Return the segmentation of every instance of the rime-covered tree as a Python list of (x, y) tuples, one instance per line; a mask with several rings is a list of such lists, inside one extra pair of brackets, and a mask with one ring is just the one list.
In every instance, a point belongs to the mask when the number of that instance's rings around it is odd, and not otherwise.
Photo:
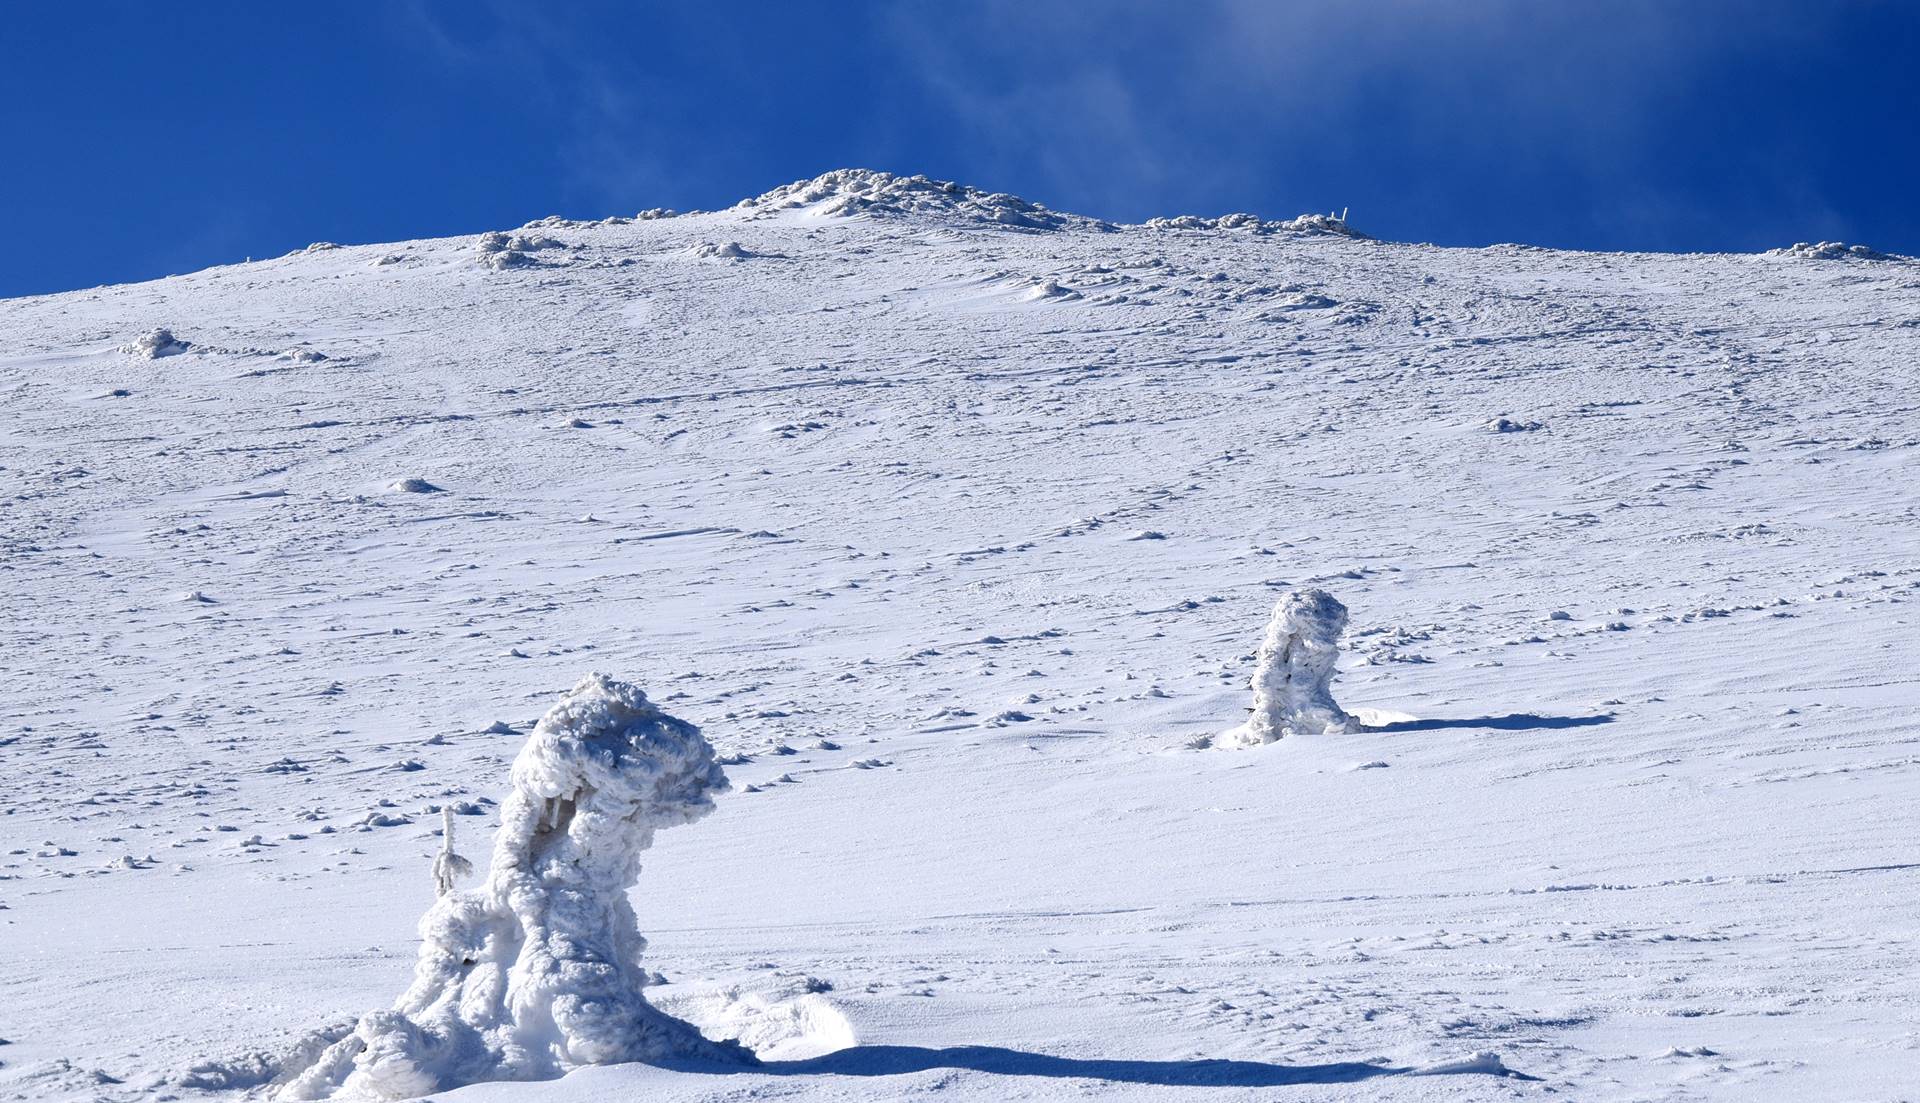
[(709, 745), (693, 725), (658, 711), (639, 688), (597, 674), (586, 677), (541, 719), (516, 759), (486, 882), (476, 890), (454, 891), (450, 828), (434, 873), (440, 897), (420, 921), (421, 948), (412, 985), (391, 1010), (371, 1012), (304, 1065), (283, 1072), (282, 1099), (402, 1099), (484, 1080), (553, 1078), (577, 1066), (704, 1055), (752, 1060), (743, 1048), (706, 1040), (692, 1026), (656, 1010), (641, 994), (647, 979), (638, 961), (645, 945), (627, 896), (655, 830), (693, 821), (713, 810), (712, 795), (728, 785)]
[(1251, 684), (1254, 695), (1252, 713), (1243, 724), (1221, 735), (1213, 742), (1221, 747), (1250, 747), (1274, 742), (1290, 735), (1348, 731), (1352, 721), (1332, 697), (1331, 684), (1338, 655), (1338, 641), (1347, 623), (1347, 609), (1326, 590), (1312, 589), (1288, 594), (1277, 603), (1259, 651)]

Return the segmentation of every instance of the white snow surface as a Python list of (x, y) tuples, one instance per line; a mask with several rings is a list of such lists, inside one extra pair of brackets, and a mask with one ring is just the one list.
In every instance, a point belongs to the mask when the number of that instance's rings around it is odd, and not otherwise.
[[(660, 835), (631, 898), (652, 1006), (754, 1050), (761, 1065), (674, 1060), (589, 1066), (550, 1081), (475, 1083), (452, 1098), (527, 1103), (606, 1099), (1709, 1100), (1910, 1098), (1920, 1065), (1919, 709), (1920, 272), (1909, 261), (1445, 249), (1315, 233), (1004, 223), (970, 214), (942, 185), (901, 187), (928, 200), (791, 206), (541, 225), (525, 265), (477, 264), (475, 237), (336, 248), (0, 306), (0, 765), (0, 1099), (144, 1101), (254, 1097), (407, 985), (445, 808), (477, 839), (515, 808), (507, 769), (533, 719), (589, 669), (614, 672), (705, 733), (736, 784), (701, 822)], [(1259, 632), (1279, 595), (1319, 587), (1351, 609), (1335, 683), (1355, 726), (1229, 753), (1190, 748), (1244, 718)], [(140, 360), (119, 346), (162, 321), (194, 354)], [(736, 242), (752, 260), (720, 264), (690, 255), (700, 243)]]

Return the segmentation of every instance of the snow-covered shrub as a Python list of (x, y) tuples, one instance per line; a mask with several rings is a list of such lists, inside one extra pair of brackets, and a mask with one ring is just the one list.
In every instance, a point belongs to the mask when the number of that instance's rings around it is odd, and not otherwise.
[(150, 360), (186, 352), (191, 347), (189, 342), (178, 340), (168, 328), (156, 328), (145, 333), (119, 348), (122, 353)]
[(1245, 723), (1215, 738), (1214, 745), (1233, 748), (1249, 747), (1275, 742), (1289, 735), (1334, 733), (1348, 730), (1351, 720), (1335, 701), (1331, 691), (1339, 639), (1347, 623), (1347, 609), (1326, 590), (1312, 589), (1288, 594), (1277, 603), (1256, 660), (1256, 668), (1250, 682), (1254, 695), (1252, 714)]
[[(504, 802), (488, 878), (478, 890), (445, 892), (420, 920), (421, 947), (412, 985), (391, 1010), (373, 1011), (302, 1065), (287, 1064), (280, 1099), (402, 1099), (484, 1080), (545, 1080), (579, 1066), (691, 1056), (753, 1058), (737, 1045), (707, 1041), (695, 1028), (652, 1007), (641, 993), (649, 978), (638, 962), (644, 946), (628, 896), (655, 830), (697, 820), (713, 810), (712, 795), (728, 785), (710, 746), (693, 725), (663, 713), (636, 687), (595, 673), (582, 680), (538, 722), (511, 768), (512, 790)], [(456, 861), (436, 862), (436, 879), (451, 880)]]

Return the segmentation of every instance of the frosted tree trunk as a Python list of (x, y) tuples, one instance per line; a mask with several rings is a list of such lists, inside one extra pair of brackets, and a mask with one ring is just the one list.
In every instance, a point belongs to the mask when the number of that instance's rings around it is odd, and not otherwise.
[(1251, 684), (1254, 696), (1252, 713), (1245, 723), (1219, 736), (1214, 744), (1224, 747), (1250, 747), (1274, 742), (1290, 735), (1347, 731), (1352, 721), (1334, 700), (1331, 689), (1338, 653), (1338, 641), (1347, 623), (1347, 609), (1327, 591), (1312, 589), (1288, 594), (1277, 603), (1259, 651)]
[[(478, 890), (445, 892), (420, 921), (422, 944), (412, 985), (391, 1010), (370, 1013), (305, 1065), (284, 1070), (281, 1099), (402, 1099), (479, 1081), (549, 1079), (578, 1066), (702, 1055), (752, 1060), (744, 1049), (706, 1040), (692, 1027), (657, 1010), (644, 999), (640, 955), (645, 946), (627, 895), (656, 829), (694, 821), (713, 810), (711, 794), (728, 786), (709, 745), (694, 726), (658, 711), (638, 688), (597, 674), (585, 678), (541, 719), (514, 762), (487, 880)], [(436, 880), (451, 880), (450, 862), (436, 863)]]

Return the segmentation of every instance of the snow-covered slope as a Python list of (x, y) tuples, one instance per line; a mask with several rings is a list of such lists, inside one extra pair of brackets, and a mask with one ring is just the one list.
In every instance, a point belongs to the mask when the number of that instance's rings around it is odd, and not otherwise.
[[(633, 682), (728, 754), (734, 788), (711, 818), (661, 837), (633, 894), (658, 1004), (767, 1058), (760, 1071), (606, 1066), (550, 1082), (463, 1088), (463, 1100), (841, 1098), (1898, 1099), (1920, 1082), (1918, 618), (1920, 591), (1920, 266), (1821, 246), (1764, 256), (1588, 255), (1510, 246), (1465, 251), (1363, 240), (1337, 220), (1179, 219), (1121, 227), (939, 182), (849, 172), (794, 186), (721, 213), (539, 224), (484, 237), (331, 248), (140, 284), (0, 304), (0, 1098), (154, 1100), (256, 1092), (297, 1037), (405, 987), (445, 804), (478, 854), (530, 720), (591, 669)], [(1369, 727), (1238, 751), (1191, 746), (1244, 720), (1255, 651), (1278, 595), (1313, 586), (1351, 610), (1337, 699)]]

